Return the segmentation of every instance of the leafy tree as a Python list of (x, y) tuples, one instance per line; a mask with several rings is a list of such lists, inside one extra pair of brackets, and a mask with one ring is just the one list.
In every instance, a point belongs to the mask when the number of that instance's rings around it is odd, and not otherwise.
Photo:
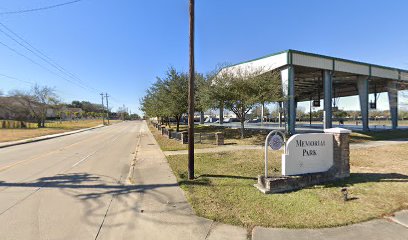
[(211, 77), (210, 75), (204, 76), (203, 74), (197, 73), (196, 72), (195, 79), (195, 110), (199, 112), (200, 112), (200, 124), (204, 124), (204, 111), (208, 110), (208, 109), (212, 108), (212, 105), (210, 100), (211, 94), (210, 96), (211, 86)]
[(296, 109), (296, 117), (298, 120), (302, 120), (304, 118), (306, 114), (305, 108), (303, 107), (298, 106)]
[(92, 103), (88, 101), (83, 101), (75, 100), (65, 106), (72, 108), (80, 108), (84, 111), (89, 112), (103, 112), (104, 110), (102, 104), (98, 104)]
[(141, 110), (149, 117), (160, 117), (163, 123), (164, 118), (175, 117), (177, 124), (177, 131), (179, 131), (179, 126), (182, 115), (187, 112), (188, 104), (188, 79), (187, 74), (178, 72), (174, 68), (170, 68), (166, 73), (164, 78), (157, 77), (156, 81), (147, 91), (145, 96), (141, 100)]
[(241, 138), (244, 138), (245, 122), (247, 113), (255, 106), (260, 103), (262, 104), (273, 101), (278, 101), (282, 99), (281, 88), (279, 82), (278, 73), (272, 71), (268, 71), (261, 68), (248, 68), (236, 67), (232, 67), (224, 68), (219, 71), (212, 80), (211, 93), (211, 98), (219, 101), (234, 113), (240, 121), (241, 125)]
[[(259, 118), (262, 116), (262, 107), (261, 105), (257, 105), (252, 109), (251, 113), (254, 117)], [(269, 109), (265, 108), (264, 111), (264, 115), (270, 115), (270, 113)]]
[[(257, 100), (260, 104), (262, 109), (265, 111), (265, 104), (269, 103), (274, 102), (284, 101), (284, 97), (282, 95), (282, 88), (280, 75), (280, 71), (268, 71), (267, 69), (260, 68), (256, 69), (253, 69), (254, 74), (258, 75), (254, 79), (253, 85), (257, 93)], [(266, 113), (261, 111), (260, 115), (264, 117)], [(263, 118), (261, 117), (261, 121), (263, 122)]]
[(188, 78), (187, 74), (178, 72), (172, 68), (166, 73), (166, 77), (164, 80), (164, 84), (165, 94), (162, 98), (166, 99), (168, 112), (169, 116), (173, 116), (176, 120), (177, 123), (176, 130), (179, 131), (179, 126), (181, 118), (183, 114), (187, 113), (188, 107)]
[(66, 111), (65, 112), (65, 117), (67, 118), (71, 118), (71, 112), (72, 111), (68, 110)]
[(347, 117), (348, 115), (348, 113), (347, 112), (342, 110), (337, 110), (339, 111), (335, 111), (334, 110), (333, 115), (336, 119), (342, 119)]

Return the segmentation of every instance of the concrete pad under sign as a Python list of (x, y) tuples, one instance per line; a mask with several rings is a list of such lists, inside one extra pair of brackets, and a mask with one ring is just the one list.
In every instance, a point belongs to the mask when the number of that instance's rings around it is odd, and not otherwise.
[(408, 235), (408, 228), (384, 219), (380, 219), (378, 220), (373, 220), (368, 222), (346, 226), (333, 228), (315, 229), (294, 229), (272, 228), (254, 227), (252, 234), (252, 240), (304, 240), (308, 239), (319, 240), (340, 240), (359, 239), (382, 240), (406, 240)]

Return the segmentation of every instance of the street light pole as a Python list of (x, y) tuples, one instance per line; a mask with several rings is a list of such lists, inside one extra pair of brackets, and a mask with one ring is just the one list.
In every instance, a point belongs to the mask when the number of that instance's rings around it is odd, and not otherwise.
[(189, 100), (188, 109), (188, 177), (190, 180), (194, 179), (194, 78), (195, 74), (194, 67), (194, 0), (190, 0), (189, 3), (189, 34), (189, 83), (188, 102)]

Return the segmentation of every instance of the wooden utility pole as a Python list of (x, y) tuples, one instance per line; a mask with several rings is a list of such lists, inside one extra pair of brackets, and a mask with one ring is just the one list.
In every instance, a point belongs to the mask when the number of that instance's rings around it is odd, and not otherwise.
[(105, 93), (106, 102), (107, 106), (107, 124), (109, 125), (110, 124), (109, 119), (109, 110), (108, 97), (109, 97), (107, 93)]
[(105, 125), (105, 121), (104, 106), (104, 94), (102, 93), (100, 93), (102, 101), (102, 111), (103, 125)]
[(194, 0), (189, 0), (189, 19), (190, 17), (189, 24), (189, 87), (188, 102), (189, 100), (188, 109), (188, 177), (190, 180), (194, 179), (194, 78), (195, 74), (194, 65)]

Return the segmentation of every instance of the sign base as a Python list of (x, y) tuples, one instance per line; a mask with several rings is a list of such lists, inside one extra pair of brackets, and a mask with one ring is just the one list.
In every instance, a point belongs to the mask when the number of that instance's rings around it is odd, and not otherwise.
[(262, 192), (266, 194), (269, 193), (280, 193), (293, 191), (301, 189), (305, 187), (311, 186), (334, 180), (336, 179), (331, 171), (326, 171), (328, 172), (314, 173), (306, 174), (294, 176), (270, 177), (266, 178), (263, 176), (258, 176), (258, 182), (254, 186)]

